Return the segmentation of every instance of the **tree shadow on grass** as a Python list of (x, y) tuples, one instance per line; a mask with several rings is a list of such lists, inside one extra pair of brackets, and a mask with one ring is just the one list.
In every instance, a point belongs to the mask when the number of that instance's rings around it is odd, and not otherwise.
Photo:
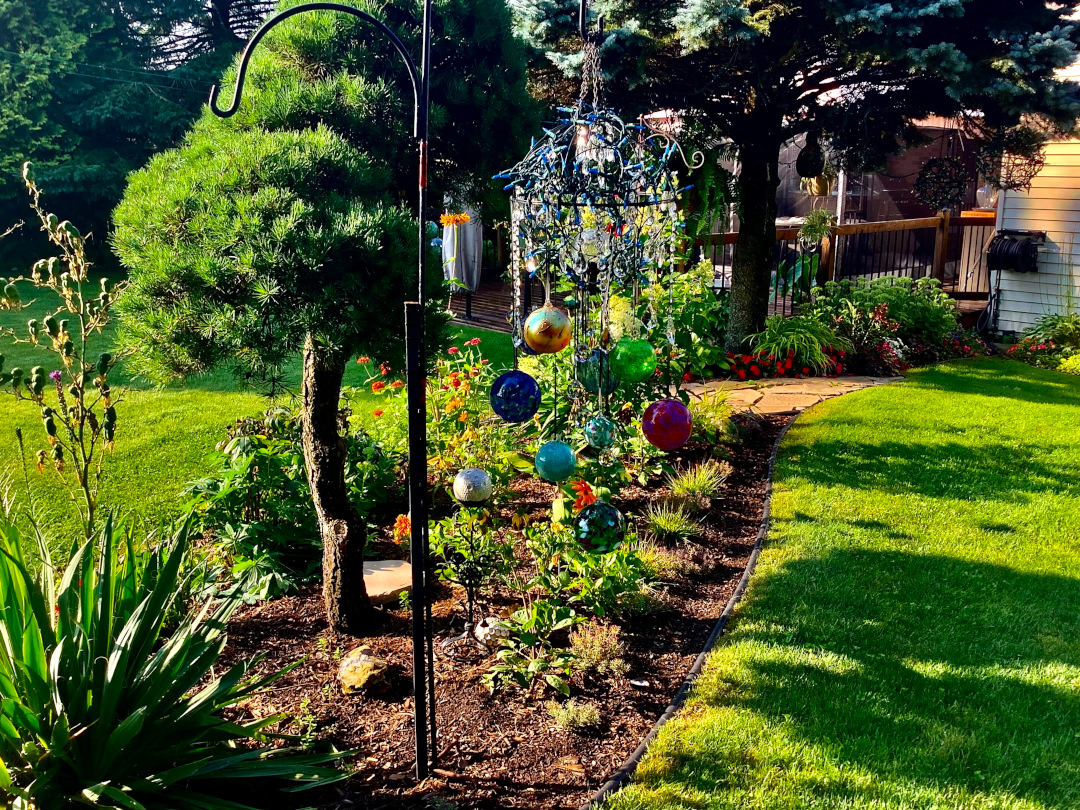
[[(782, 723), (803, 749), (827, 752), (827, 759), (876, 776), (871, 787), (880, 800), (896, 784), (954, 795), (959, 791), (1003, 793), (1053, 806), (1075, 806), (1080, 799), (1080, 690), (1076, 667), (1080, 666), (1080, 581), (1064, 577), (1021, 573), (1005, 567), (967, 562), (949, 557), (844, 549), (816, 558), (793, 561), (755, 583), (753, 609), (697, 692), (707, 704), (749, 709), (769, 723)], [(862, 792), (851, 780), (827, 781), (812, 788), (820, 800), (822, 791), (831, 798), (821, 806), (848, 806), (835, 800)], [(732, 763), (716, 761), (693, 764), (721, 775)]]

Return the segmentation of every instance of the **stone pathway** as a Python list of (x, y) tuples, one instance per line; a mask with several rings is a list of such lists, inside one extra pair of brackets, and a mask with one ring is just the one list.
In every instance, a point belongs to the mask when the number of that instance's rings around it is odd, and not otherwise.
[(714, 380), (701, 383), (690, 383), (685, 388), (694, 397), (703, 398), (714, 392), (723, 391), (727, 393), (727, 403), (735, 410), (771, 415), (785, 415), (798, 413), (827, 399), (866, 388), (893, 383), (904, 378), (897, 377), (844, 376), (833, 378), (810, 377), (806, 378), (782, 378), (745, 382), (726, 380)]

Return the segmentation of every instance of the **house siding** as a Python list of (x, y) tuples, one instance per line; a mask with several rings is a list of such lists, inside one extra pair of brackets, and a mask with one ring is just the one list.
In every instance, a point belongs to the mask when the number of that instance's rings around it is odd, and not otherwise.
[(1019, 274), (1007, 271), (1001, 272), (998, 328), (1005, 332), (1021, 332), (1044, 314), (1080, 309), (1080, 171), (1080, 139), (1047, 144), (1046, 164), (1035, 178), (1028, 193), (1003, 192), (999, 203), (998, 228), (1047, 231), (1047, 242), (1039, 247), (1039, 271), (1033, 274)]

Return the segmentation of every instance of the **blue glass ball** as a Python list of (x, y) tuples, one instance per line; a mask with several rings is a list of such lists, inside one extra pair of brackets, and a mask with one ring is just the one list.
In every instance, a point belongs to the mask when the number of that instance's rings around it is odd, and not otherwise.
[(542, 445), (537, 452), (535, 458), (535, 467), (541, 478), (551, 482), (558, 482), (569, 478), (576, 468), (576, 455), (573, 449), (563, 441), (549, 441)]
[(587, 443), (595, 449), (605, 449), (614, 443), (616, 436), (616, 425), (611, 419), (603, 415), (595, 415), (585, 423), (584, 432)]
[(581, 510), (574, 521), (575, 534), (579, 542), (587, 548), (600, 551), (608, 551), (618, 546), (625, 537), (626, 524), (623, 515), (614, 507), (602, 501), (598, 501)]
[(507, 422), (523, 422), (532, 418), (537, 412), (541, 403), (541, 394), (539, 385), (533, 377), (521, 370), (513, 370), (504, 373), (497, 378), (491, 386), (490, 401), (492, 408), (497, 415)]

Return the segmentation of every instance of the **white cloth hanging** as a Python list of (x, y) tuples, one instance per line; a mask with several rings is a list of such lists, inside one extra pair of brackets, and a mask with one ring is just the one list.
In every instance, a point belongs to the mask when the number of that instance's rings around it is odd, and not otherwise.
[(442, 254), (444, 277), (448, 280), (453, 279), (459, 282), (465, 290), (476, 291), (480, 282), (483, 247), (482, 224), (475, 210), (466, 208), (465, 213), (469, 214), (470, 220), (467, 224), (443, 227)]

